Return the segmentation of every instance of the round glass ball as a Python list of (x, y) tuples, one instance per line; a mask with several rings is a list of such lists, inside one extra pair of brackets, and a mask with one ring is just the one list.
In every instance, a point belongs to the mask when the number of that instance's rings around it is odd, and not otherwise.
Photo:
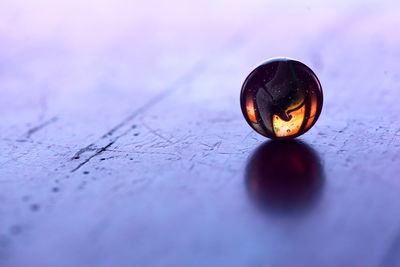
[(264, 62), (253, 70), (248, 76), (244, 82), (241, 91), (240, 101), (243, 114), (246, 120), (252, 128), (260, 134), (273, 139), (289, 139), (297, 137), (308, 131), (316, 122), (321, 112), (323, 103), (323, 94), (321, 85), (315, 73), (307, 66), (299, 61), (287, 58), (274, 58)]

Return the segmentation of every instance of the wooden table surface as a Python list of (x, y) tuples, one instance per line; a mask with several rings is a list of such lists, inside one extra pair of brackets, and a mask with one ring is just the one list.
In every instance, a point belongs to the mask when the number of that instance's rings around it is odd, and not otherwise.
[[(137, 267), (169, 266), (174, 267), (343, 266), (347, 267), (400, 266), (400, 9), (399, 1), (234, 1), (222, 0), (189, 2), (181, 0), (157, 1), (100, 0), (96, 1), (1, 0), (0, 9), (0, 267), (61, 267)], [(324, 92), (324, 108), (316, 125), (296, 142), (284, 143), (271, 142), (251, 130), (242, 116), (239, 103), (240, 88), (247, 74), (261, 61), (276, 56), (293, 57), (309, 65), (320, 78)], [(280, 171), (293, 174), (293, 179), (275, 177)]]

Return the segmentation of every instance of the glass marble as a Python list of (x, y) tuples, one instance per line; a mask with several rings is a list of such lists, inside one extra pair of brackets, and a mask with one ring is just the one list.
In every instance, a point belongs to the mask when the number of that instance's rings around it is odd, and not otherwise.
[(287, 58), (273, 58), (263, 63), (254, 69), (248, 76), (243, 84), (240, 98), (243, 115), (250, 126), (261, 135), (274, 139), (289, 139), (297, 137), (308, 131), (316, 122), (321, 112), (323, 103), (323, 94), (321, 85), (315, 73), (306, 65), (298, 61)]

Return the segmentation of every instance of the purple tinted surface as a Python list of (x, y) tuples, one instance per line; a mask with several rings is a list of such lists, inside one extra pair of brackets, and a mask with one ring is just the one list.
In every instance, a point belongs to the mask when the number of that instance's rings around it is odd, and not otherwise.
[[(400, 36), (397, 32), (400, 26), (398, 1), (278, 1), (155, 1), (99, 0), (95, 1), (1, 0), (0, 6), (0, 266), (80, 267), (85, 266), (232, 266), (398, 266), (400, 262), (400, 125), (398, 100), (400, 96)], [(258, 63), (275, 56), (285, 56), (297, 59), (311, 67), (320, 80), (324, 91), (324, 107), (316, 125), (299, 139), (304, 144), (283, 146), (288, 155), (280, 153), (279, 144), (269, 144), (249, 127), (241, 114), (239, 96), (243, 80)], [(279, 162), (288, 187), (275, 178), (281, 173), (270, 166), (276, 156), (282, 158)], [(249, 170), (255, 170), (258, 189), (256, 195), (249, 185)], [(305, 201), (302, 210), (289, 201)], [(262, 171), (272, 169), (270, 176)], [(288, 178), (296, 174), (294, 183)]]

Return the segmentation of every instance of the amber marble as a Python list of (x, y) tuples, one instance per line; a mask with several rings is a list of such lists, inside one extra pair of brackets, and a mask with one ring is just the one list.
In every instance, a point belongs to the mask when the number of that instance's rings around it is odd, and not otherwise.
[(248, 76), (243, 84), (240, 98), (242, 111), (245, 118), (251, 127), (261, 135), (274, 139), (290, 139), (301, 135), (308, 131), (316, 122), (321, 112), (323, 103), (323, 94), (321, 85), (315, 73), (306, 65), (296, 60), (285, 58), (273, 58), (263, 63), (254, 69)]

